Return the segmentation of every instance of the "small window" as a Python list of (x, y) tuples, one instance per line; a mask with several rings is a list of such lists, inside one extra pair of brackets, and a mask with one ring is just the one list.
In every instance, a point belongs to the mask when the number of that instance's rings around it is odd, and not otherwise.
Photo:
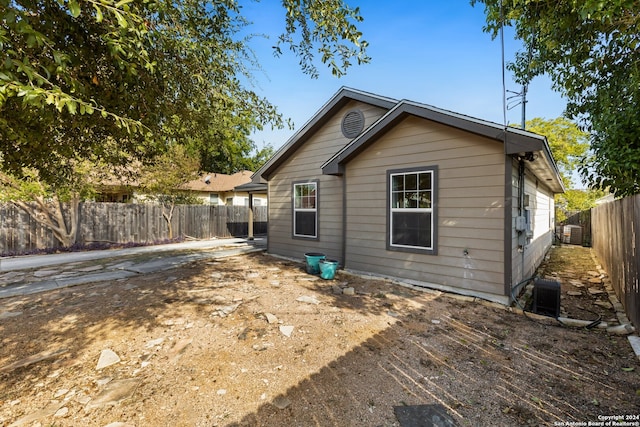
[(214, 193), (210, 193), (209, 198), (209, 203), (212, 205), (218, 205), (219, 203), (219, 198), (218, 194)]
[(426, 252), (436, 254), (435, 210), (436, 194), (436, 175), (437, 169), (433, 167), (416, 169), (388, 172), (388, 189), (389, 211), (388, 222), (389, 230), (388, 249), (393, 250)]
[(293, 183), (293, 233), (294, 237), (317, 238), (317, 182)]
[(232, 206), (233, 204), (233, 198), (229, 197), (231, 198), (226, 198), (226, 200), (225, 204), (228, 206)]

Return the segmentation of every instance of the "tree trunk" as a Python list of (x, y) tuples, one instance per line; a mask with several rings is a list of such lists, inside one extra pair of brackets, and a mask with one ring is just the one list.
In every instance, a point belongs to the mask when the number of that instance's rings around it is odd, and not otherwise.
[(165, 210), (165, 203), (162, 203), (162, 214), (165, 219), (167, 223), (168, 229), (168, 237), (170, 240), (173, 239), (173, 234), (172, 223), (171, 223), (174, 210), (175, 206), (175, 203), (173, 203), (169, 204), (169, 210), (167, 213)]
[(75, 244), (77, 239), (78, 225), (79, 195), (75, 195), (67, 207), (69, 219), (67, 223), (65, 216), (65, 206), (56, 195), (53, 201), (45, 201), (43, 197), (38, 197), (34, 199), (34, 203), (29, 203), (22, 201), (13, 201), (12, 203), (24, 211), (36, 221), (49, 229), (53, 232), (55, 238), (60, 242), (63, 247), (69, 247)]

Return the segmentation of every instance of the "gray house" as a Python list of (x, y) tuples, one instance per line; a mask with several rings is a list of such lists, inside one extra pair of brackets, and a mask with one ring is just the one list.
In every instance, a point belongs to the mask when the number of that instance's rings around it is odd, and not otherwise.
[(409, 284), (474, 296), (503, 303), (511, 302), (511, 289), (534, 272), (552, 243), (554, 224), (554, 194), (563, 192), (563, 185), (545, 137), (531, 133), (406, 100), (397, 100), (343, 87), (252, 177), (254, 183), (266, 182), (268, 186), (268, 253), (302, 260), (305, 252), (322, 252), (349, 271), (396, 279)]

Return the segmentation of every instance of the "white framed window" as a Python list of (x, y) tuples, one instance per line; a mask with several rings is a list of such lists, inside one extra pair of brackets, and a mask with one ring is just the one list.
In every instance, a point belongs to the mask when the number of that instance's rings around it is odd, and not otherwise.
[(437, 167), (425, 167), (388, 171), (388, 199), (389, 203), (388, 218), (388, 249), (413, 252), (436, 254), (436, 230), (437, 218), (436, 205)]
[(317, 238), (317, 230), (318, 218), (317, 214), (318, 198), (318, 181), (303, 182), (293, 183), (293, 237)]
[(209, 204), (214, 205), (218, 205), (219, 203), (219, 197), (217, 193), (210, 193), (209, 196)]

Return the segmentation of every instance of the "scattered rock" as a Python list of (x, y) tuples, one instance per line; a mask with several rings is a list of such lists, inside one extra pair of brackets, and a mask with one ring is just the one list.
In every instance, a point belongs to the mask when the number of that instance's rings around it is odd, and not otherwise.
[(607, 328), (607, 332), (611, 334), (620, 335), (627, 335), (631, 334), (635, 332), (635, 328), (630, 324), (624, 324), (622, 325), (612, 326)]
[(59, 271), (57, 270), (48, 270), (44, 269), (46, 270), (39, 270), (33, 273), (34, 277), (39, 277), (37, 278), (43, 277), (59, 274)]
[(613, 307), (613, 306), (610, 302), (604, 301), (595, 301), (593, 304), (606, 309), (612, 309)]
[(592, 278), (588, 279), (588, 282), (592, 284), (601, 284), (602, 282), (603, 281), (599, 278)]
[(123, 400), (133, 395), (135, 390), (139, 384), (139, 380), (133, 379), (127, 379), (123, 380), (111, 381), (99, 395), (85, 406), (85, 411), (88, 412), (93, 409), (108, 406), (114, 406)]
[(336, 295), (341, 295), (343, 291), (341, 287), (336, 285), (333, 285), (332, 288), (332, 293)]
[(569, 291), (568, 290), (567, 295), (572, 296), (582, 296), (582, 292), (576, 291)]
[(352, 287), (347, 287), (343, 289), (342, 292), (345, 295), (355, 295), (355, 289)]
[(55, 414), (61, 406), (61, 404), (57, 402), (53, 402), (45, 408), (30, 414), (25, 415), (8, 426), (11, 427), (17, 427), (27, 425), (29, 425), (35, 421)]
[(80, 393), (78, 393), (75, 398), (75, 401), (82, 405), (86, 405), (91, 399), (91, 397), (82, 392)]
[(54, 394), (54, 398), (56, 399), (61, 397), (67, 394), (70, 391), (67, 389), (60, 389)]
[(629, 342), (637, 357), (640, 359), (640, 337), (633, 335), (629, 335), (628, 338)]
[(272, 401), (273, 405), (282, 410), (287, 408), (287, 407), (291, 405), (291, 400), (284, 396), (278, 396)]
[(60, 417), (58, 418), (67, 417), (69, 414), (69, 408), (67, 407), (62, 407), (55, 412), (54, 417)]
[(294, 329), (294, 326), (280, 326), (279, 329), (281, 333), (287, 337), (290, 337)]
[(280, 281), (276, 280), (270, 282), (270, 285), (274, 287), (279, 287), (280, 285)]
[(120, 357), (116, 353), (109, 349), (106, 349), (101, 352), (96, 368), (98, 370), (99, 370), (112, 365), (120, 362)]
[(96, 380), (96, 384), (101, 387), (107, 384), (112, 381), (112, 378), (110, 377), (106, 377)]
[(256, 272), (251, 272), (246, 275), (246, 278), (251, 279), (259, 278), (260, 276), (260, 274)]
[(24, 313), (21, 311), (17, 311), (13, 312), (4, 312), (0, 313), (0, 320), (16, 317), (21, 315)]
[(170, 351), (171, 356), (172, 355), (173, 359), (175, 359), (181, 355), (185, 350), (193, 341), (194, 340), (190, 338), (188, 339), (182, 339), (178, 341)]
[(441, 323), (441, 321), (437, 319), (432, 319), (431, 322), (432, 324), (436, 324), (436, 325)]
[(182, 325), (186, 323), (186, 320), (182, 318), (177, 318), (175, 319), (168, 319), (162, 322), (163, 325), (168, 326)]
[(211, 314), (213, 316), (218, 316), (223, 318), (234, 312), (240, 305), (240, 301), (239, 303), (222, 307), (218, 309)]
[(113, 422), (109, 424), (104, 426), (105, 427), (136, 427), (132, 424), (121, 422)]
[(600, 275), (600, 273), (595, 271), (587, 271), (587, 274), (590, 276), (595, 277), (599, 277)]
[(266, 319), (269, 324), (273, 324), (278, 322), (278, 318), (274, 315), (270, 313), (265, 313), (265, 315)]
[(104, 268), (102, 265), (94, 265), (96, 266), (91, 266), (78, 269), (77, 271), (82, 272), (91, 272), (101, 270)]
[(57, 349), (59, 350), (47, 351), (41, 352), (10, 364), (0, 368), (0, 372), (11, 371), (15, 369), (25, 367), (35, 363), (54, 358), (61, 354), (65, 353), (68, 349)]
[(312, 304), (319, 304), (319, 301), (313, 296), (301, 296), (297, 298), (296, 301), (301, 302)]
[(152, 348), (160, 345), (164, 342), (164, 338), (158, 338), (147, 342), (145, 346), (145, 348)]
[(589, 288), (588, 291), (591, 295), (599, 295), (604, 293), (604, 291), (600, 289), (594, 288)]
[(217, 391), (217, 395), (221, 396), (226, 395), (227, 391), (226, 389), (220, 389), (218, 390)]

